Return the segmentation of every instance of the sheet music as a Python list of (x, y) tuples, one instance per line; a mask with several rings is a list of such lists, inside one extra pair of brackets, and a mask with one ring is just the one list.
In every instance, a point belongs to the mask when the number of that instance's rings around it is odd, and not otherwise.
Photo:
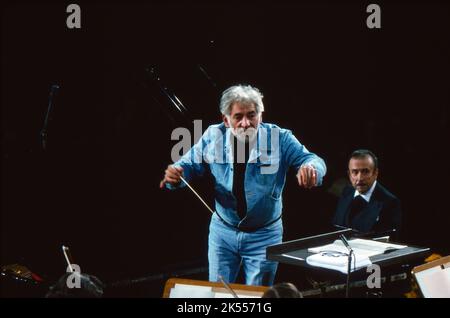
[[(385, 253), (386, 251), (405, 248), (408, 246), (388, 243), (379, 242), (371, 240), (359, 239), (350, 239), (349, 243), (355, 254), (361, 258), (368, 257)], [(315, 253), (335, 251), (335, 252), (348, 253), (348, 250), (340, 240), (336, 240), (331, 244), (321, 246), (308, 249), (308, 252)]]
[[(339, 271), (345, 274), (349, 273), (348, 272), (348, 257), (347, 253), (335, 252), (321, 252), (310, 256), (306, 258), (306, 262), (310, 265)], [(352, 257), (351, 266), (351, 272), (367, 266), (371, 265), (372, 263), (368, 257), (363, 255), (359, 255), (355, 253)]]
[[(343, 273), (348, 273), (348, 250), (340, 239), (333, 242), (333, 243), (317, 247), (309, 248), (308, 252), (316, 254), (307, 257), (306, 262), (310, 265), (339, 271)], [(348, 241), (348, 242), (354, 253), (351, 265), (351, 271), (354, 271), (372, 264), (369, 257), (385, 253), (390, 250), (395, 250), (407, 247), (406, 245), (401, 245), (362, 239), (353, 239)]]

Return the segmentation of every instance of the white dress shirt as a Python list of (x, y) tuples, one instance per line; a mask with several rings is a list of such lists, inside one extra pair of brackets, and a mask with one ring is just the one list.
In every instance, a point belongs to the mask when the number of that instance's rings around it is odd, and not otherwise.
[(364, 198), (365, 201), (369, 202), (372, 195), (377, 182), (376, 179), (375, 181), (371, 187), (366, 193), (362, 194), (357, 190), (355, 190), (354, 197), (358, 196), (359, 195), (363, 198)]

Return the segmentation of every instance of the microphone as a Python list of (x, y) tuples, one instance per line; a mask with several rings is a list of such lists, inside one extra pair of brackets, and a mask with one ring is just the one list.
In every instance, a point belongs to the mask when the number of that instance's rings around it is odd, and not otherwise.
[(51, 87), (51, 92), (49, 92), (53, 95), (60, 87), (59, 85), (55, 84), (54, 83)]
[(342, 234), (339, 236), (344, 245), (348, 250), (349, 252), (353, 252), (353, 251), (350, 245), (347, 240), (343, 234)]
[(68, 265), (69, 270), (72, 272), (74, 272), (74, 270), (72, 266), (74, 263), (72, 258), (68, 247), (63, 245), (62, 248), (63, 253), (65, 258)]

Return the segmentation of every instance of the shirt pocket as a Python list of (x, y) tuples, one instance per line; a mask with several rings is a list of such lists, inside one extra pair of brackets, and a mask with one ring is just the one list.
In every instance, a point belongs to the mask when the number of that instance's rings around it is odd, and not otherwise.
[(281, 198), (282, 189), (282, 185), (280, 185), (276, 183), (273, 188), (271, 196), (272, 199), (276, 200), (280, 200)]
[(281, 197), (282, 185), (279, 180), (280, 173), (279, 168), (280, 161), (278, 158), (272, 159), (273, 160), (264, 161), (258, 163), (258, 186), (260, 189), (261, 193), (264, 193), (270, 197), (275, 200), (279, 200)]

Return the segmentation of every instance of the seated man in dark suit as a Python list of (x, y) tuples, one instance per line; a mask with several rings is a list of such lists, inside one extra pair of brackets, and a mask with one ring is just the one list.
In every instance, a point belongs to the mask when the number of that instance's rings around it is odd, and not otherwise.
[(348, 168), (348, 174), (352, 187), (345, 187), (337, 206), (333, 221), (335, 225), (348, 227), (364, 233), (383, 234), (395, 230), (395, 232), (391, 233), (391, 237), (398, 238), (398, 233), (401, 223), (401, 210), (400, 201), (377, 181), (378, 173), (378, 159), (371, 151), (362, 149), (354, 151), (350, 157)]

